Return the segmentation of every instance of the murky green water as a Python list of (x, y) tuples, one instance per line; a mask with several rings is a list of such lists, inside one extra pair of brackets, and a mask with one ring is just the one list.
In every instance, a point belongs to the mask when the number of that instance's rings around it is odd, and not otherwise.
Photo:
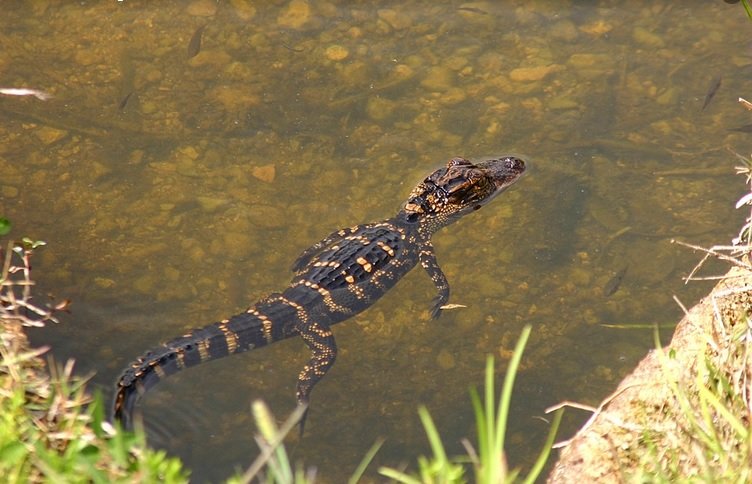
[[(673, 293), (689, 306), (708, 288), (681, 282), (698, 257), (668, 242), (672, 237), (704, 245), (731, 240), (743, 216), (732, 209), (743, 190), (743, 180), (732, 175), (736, 152), (750, 153), (750, 134), (728, 130), (750, 123), (750, 115), (735, 103), (738, 96), (752, 96), (747, 80), (752, 70), (751, 26), (740, 7), (718, 2), (522, 2), (276, 2), (272, 7), (235, 2), (125, 2), (34, 2), (5, 4), (0, 26), (0, 87), (32, 87), (52, 92), (52, 100), (0, 96), (0, 213), (14, 221), (14, 236), (30, 235), (50, 242), (35, 261), (42, 289), (73, 300), (73, 314), (60, 325), (34, 334), (35, 341), (52, 344), (57, 359), (73, 358), (109, 394), (119, 372), (140, 353), (193, 327), (233, 314), (268, 292), (285, 288), (296, 255), (334, 229), (392, 216), (414, 183), (448, 158), (516, 153), (532, 162), (530, 176), (489, 206), (437, 235), (434, 246), (452, 286), (452, 302), (467, 305), (430, 322), (427, 311), (435, 290), (419, 269), (369, 311), (335, 328), (340, 354), (334, 369), (316, 389), (306, 434), (294, 456), (317, 468), (324, 483), (341, 481), (378, 437), (388, 438), (375, 462), (394, 466), (413, 461), (428, 448), (415, 409), (427, 404), (451, 451), (461, 452), (459, 439), (475, 432), (466, 388), (481, 383), (485, 354), (498, 356), (500, 376), (523, 324), (534, 325), (513, 401), (509, 451), (512, 464), (527, 465), (545, 437), (544, 408), (564, 400), (598, 403), (652, 346), (650, 331), (612, 329), (603, 324), (672, 323), (681, 315)], [(155, 444), (184, 457), (199, 481), (221, 479), (256, 456), (249, 401), (264, 397), (280, 418), (293, 408), (295, 376), (308, 355), (302, 342), (293, 340), (184, 372), (149, 393), (142, 407)], [(613, 275), (627, 267), (622, 283), (608, 298), (603, 293)], [(703, 111), (706, 92), (720, 75), (722, 87)], [(570, 432), (588, 416), (571, 412), (564, 432)], [(191, 37), (204, 26), (200, 47)]]

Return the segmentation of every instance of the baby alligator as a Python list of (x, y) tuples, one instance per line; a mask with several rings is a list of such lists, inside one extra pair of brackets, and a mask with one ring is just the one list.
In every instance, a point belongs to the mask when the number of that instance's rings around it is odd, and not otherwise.
[[(413, 190), (397, 215), (384, 221), (347, 228), (335, 232), (303, 252), (292, 268), (295, 274), (289, 287), (281, 293), (273, 293), (241, 313), (178, 337), (145, 354), (132, 363), (119, 379), (114, 404), (114, 418), (128, 428), (133, 426), (133, 408), (139, 396), (162, 379), (184, 368), (267, 345), (299, 334), (313, 354), (298, 376), (296, 394), (298, 404), (307, 406), (312, 388), (333, 365), (337, 352), (335, 340), (330, 328), (333, 324), (346, 320), (370, 307), (418, 263), (426, 270), (438, 290), (431, 314), (436, 318), (449, 299), (449, 284), (437, 261), (431, 241), (432, 234), (441, 228), (478, 209), (520, 178), (526, 168), (524, 162), (512, 156), (473, 163), (463, 158), (453, 158), (447, 165), (433, 172)], [(301, 433), (306, 415), (300, 422)]]

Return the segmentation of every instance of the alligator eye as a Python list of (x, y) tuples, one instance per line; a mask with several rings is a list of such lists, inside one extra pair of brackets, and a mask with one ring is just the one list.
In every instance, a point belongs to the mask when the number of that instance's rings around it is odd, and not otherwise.
[(410, 223), (414, 223), (418, 221), (419, 215), (418, 213), (408, 213), (406, 217), (406, 221)]
[(450, 160), (447, 165), (448, 167), (452, 167), (462, 165), (469, 165), (472, 163), (471, 162), (465, 159), (460, 157), (457, 157)]

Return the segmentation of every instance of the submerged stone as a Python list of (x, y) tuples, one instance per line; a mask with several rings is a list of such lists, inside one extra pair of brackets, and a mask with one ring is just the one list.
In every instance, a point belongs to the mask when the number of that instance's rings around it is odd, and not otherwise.
[(217, 2), (210, 0), (196, 0), (191, 3), (187, 6), (186, 12), (190, 15), (194, 16), (207, 17), (215, 15), (217, 10)]
[(349, 51), (344, 47), (340, 45), (330, 45), (325, 51), (325, 55), (329, 60), (336, 61), (340, 61), (346, 59), (349, 55)]
[(309, 4), (306, 0), (292, 0), (286, 9), (278, 16), (277, 21), (279, 26), (288, 28), (299, 29), (310, 20), (311, 12)]
[(563, 66), (555, 64), (545, 65), (531, 67), (521, 67), (512, 70), (509, 75), (513, 81), (537, 81), (541, 80), (550, 74), (562, 70)]
[(265, 182), (270, 183), (274, 181), (276, 176), (276, 168), (274, 164), (268, 164), (261, 166), (253, 167), (251, 173), (254, 177), (260, 180)]
[(68, 131), (58, 129), (50, 127), (45, 126), (35, 130), (34, 134), (43, 144), (48, 145), (53, 143), (67, 136)]

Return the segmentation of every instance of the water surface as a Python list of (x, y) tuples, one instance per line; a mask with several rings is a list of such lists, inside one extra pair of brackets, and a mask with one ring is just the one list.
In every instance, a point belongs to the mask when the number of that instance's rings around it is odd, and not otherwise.
[[(411, 463), (428, 448), (415, 410), (420, 403), (428, 406), (451, 452), (462, 452), (459, 439), (475, 434), (467, 388), (481, 383), (486, 354), (497, 356), (499, 381), (523, 324), (534, 325), (514, 397), (508, 450), (512, 464), (528, 466), (545, 436), (544, 408), (566, 399), (597, 404), (653, 345), (651, 331), (615, 329), (606, 325), (671, 324), (682, 315), (672, 296), (692, 305), (710, 286), (682, 283), (698, 256), (669, 242), (674, 238), (707, 245), (731, 240), (743, 218), (732, 206), (744, 191), (743, 180), (732, 175), (736, 152), (749, 154), (749, 134), (728, 130), (751, 122), (735, 100), (746, 95), (752, 55), (743, 9), (720, 2), (521, 2), (277, 2), (268, 6), (197, 1), (193, 2), (18, 2), (5, 7), (0, 32), (0, 85), (45, 89), (54, 99), (0, 97), (0, 213), (14, 221), (14, 236), (29, 235), (50, 243), (36, 258), (35, 271), (43, 291), (73, 300), (73, 312), (62, 324), (33, 334), (35, 342), (51, 344), (56, 359), (75, 358), (82, 373), (94, 372), (93, 383), (109, 395), (121, 370), (143, 351), (195, 327), (226, 317), (288, 284), (291, 265), (300, 252), (335, 229), (393, 216), (415, 182), (448, 159), (513, 153), (531, 161), (531, 174), (495, 202), (435, 236), (436, 253), (452, 286), (452, 302), (468, 306), (428, 320), (434, 286), (419, 268), (370, 310), (335, 328), (340, 353), (335, 367), (314, 392), (307, 431), (294, 456), (317, 469), (324, 483), (342, 481), (378, 437), (387, 438), (375, 465)], [(294, 406), (295, 377), (308, 356), (303, 342), (292, 340), (185, 371), (151, 391), (141, 406), (154, 444), (184, 458), (198, 481), (221, 480), (256, 456), (249, 401), (263, 397), (281, 420)], [(571, 412), (562, 432), (572, 432), (587, 416)], [(703, 111), (705, 95), (719, 75), (722, 86)], [(609, 282), (626, 267), (620, 285)]]

